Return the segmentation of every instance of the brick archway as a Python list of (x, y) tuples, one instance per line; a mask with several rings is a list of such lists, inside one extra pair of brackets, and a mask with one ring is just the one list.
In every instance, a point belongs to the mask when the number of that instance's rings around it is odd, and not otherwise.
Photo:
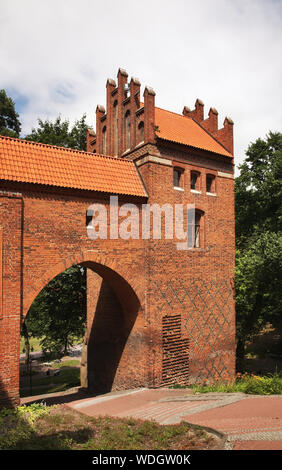
[[(88, 268), (89, 274), (88, 296), (89, 300), (87, 325), (90, 338), (102, 347), (101, 338), (107, 351), (108, 362), (104, 365), (111, 371), (106, 381), (99, 379), (99, 389), (110, 389), (131, 388), (148, 385), (148, 377), (150, 373), (150, 364), (146, 363), (149, 329), (145, 327), (145, 300), (147, 281), (145, 271), (144, 240), (133, 241), (129, 246), (127, 240), (88, 239), (86, 227), (86, 215), (90, 204), (97, 200), (97, 196), (59, 190), (32, 191), (33, 188), (24, 186), (21, 193), (11, 192), (4, 193), (0, 202), (2, 230), (0, 240), (0, 256), (2, 248), (2, 276), (0, 280), (3, 292), (0, 315), (0, 406), (13, 406), (19, 403), (19, 363), (20, 325), (37, 295), (53, 278), (73, 265), (82, 264)], [(115, 337), (102, 335), (103, 319), (101, 308), (105, 297), (109, 298), (105, 306), (108, 320), (111, 313), (113, 322), (119, 317), (121, 328)], [(89, 380), (91, 386), (97, 382), (97, 370), (94, 361)], [(100, 195), (98, 201), (109, 207), (109, 196)], [(92, 357), (98, 358), (104, 356), (97, 349), (92, 352)], [(98, 308), (99, 323), (95, 317), (96, 301)], [(95, 272), (99, 278), (99, 282), (93, 278)]]
[(101, 275), (101, 277), (106, 277), (108, 281), (112, 275), (113, 279), (118, 278), (123, 278), (125, 282), (127, 282), (135, 293), (141, 305), (143, 304), (144, 289), (141, 288), (139, 280), (135, 278), (130, 278), (128, 271), (124, 266), (122, 258), (117, 257), (113, 258), (102, 254), (92, 250), (84, 250), (86, 251), (81, 251), (60, 261), (45, 271), (38, 280), (34, 281), (32, 287), (27, 291), (23, 301), (23, 317), (25, 317), (32, 303), (41, 290), (55, 277), (70, 267), (74, 265), (80, 264), (91, 269)]
[(34, 284), (32, 289), (28, 294), (25, 300), (24, 317), (27, 313), (32, 303), (41, 290), (56, 276), (70, 267), (79, 264), (87, 269), (87, 315), (86, 344), (84, 344), (82, 373), (83, 379), (82, 385), (91, 391), (105, 393), (113, 389), (125, 389), (134, 386), (143, 386), (147, 382), (145, 368), (141, 368), (147, 345), (147, 341), (144, 335), (144, 312), (142, 302), (142, 293), (137, 294), (138, 285), (134, 285), (137, 281), (128, 279), (128, 273), (124, 271), (121, 260), (117, 258), (111, 259), (92, 251), (85, 251), (61, 261), (46, 271), (44, 275)]

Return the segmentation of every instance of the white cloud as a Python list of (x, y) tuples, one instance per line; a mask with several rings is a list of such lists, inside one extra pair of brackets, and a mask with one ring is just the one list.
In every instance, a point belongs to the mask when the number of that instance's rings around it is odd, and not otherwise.
[(278, 0), (200, 0), (196, 2), (188, 0), (161, 1), (153, 0), (136, 1), (114, 0), (51, 0), (47, 2), (35, 0), (1, 0), (0, 23), (0, 88), (12, 89), (14, 100), (23, 96), (25, 101), (21, 108), (21, 120), (24, 134), (28, 133), (37, 123), (37, 117), (54, 119), (59, 114), (73, 121), (81, 117), (86, 111), (89, 124), (95, 124), (95, 109), (97, 103), (105, 104), (105, 84), (108, 77), (116, 78), (118, 67), (126, 68), (130, 76), (137, 76), (143, 85), (150, 85), (156, 90), (156, 105), (178, 112), (182, 111), (184, 105), (193, 106), (197, 96), (204, 101), (206, 115), (210, 106), (216, 107), (219, 113), (219, 124), (222, 125), (225, 116), (229, 115), (234, 121), (236, 162), (240, 162), (249, 143), (270, 130), (281, 130), (282, 115), (281, 106), (281, 95), (282, 63), (281, 59), (282, 33), (282, 2)]

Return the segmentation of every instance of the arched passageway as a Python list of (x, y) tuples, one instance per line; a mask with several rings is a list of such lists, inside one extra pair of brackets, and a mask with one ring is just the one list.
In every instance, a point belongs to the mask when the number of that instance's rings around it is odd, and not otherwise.
[[(109, 267), (96, 261), (84, 261), (79, 264), (86, 270), (87, 287), (86, 292), (86, 308), (87, 312), (86, 327), (81, 364), (81, 386), (94, 393), (104, 393), (114, 389), (132, 388), (138, 386), (145, 386), (145, 372), (141, 365), (146, 341), (143, 335), (144, 322), (143, 313), (140, 301), (135, 291), (124, 277)], [(58, 292), (58, 305), (60, 296)], [(50, 275), (46, 274), (45, 280)], [(50, 273), (54, 272), (51, 268)]]

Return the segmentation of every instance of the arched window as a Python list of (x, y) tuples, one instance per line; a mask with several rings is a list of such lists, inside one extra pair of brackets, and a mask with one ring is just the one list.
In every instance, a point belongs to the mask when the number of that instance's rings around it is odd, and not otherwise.
[(144, 123), (145, 122), (141, 121), (138, 126), (138, 134), (139, 140), (138, 138), (138, 143), (144, 142)]
[(105, 156), (107, 152), (107, 140), (106, 142), (107, 138), (106, 131), (106, 126), (104, 126), (102, 130), (102, 152)]
[(118, 104), (116, 100), (114, 103), (114, 114), (113, 118), (114, 122), (114, 155), (117, 156), (118, 156)]
[(125, 136), (126, 150), (130, 149), (130, 111), (127, 111), (125, 115)]

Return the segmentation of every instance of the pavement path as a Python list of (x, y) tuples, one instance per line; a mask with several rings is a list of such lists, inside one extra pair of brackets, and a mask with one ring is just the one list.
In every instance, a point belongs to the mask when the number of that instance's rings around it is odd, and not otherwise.
[(129, 417), (146, 420), (151, 419), (163, 424), (176, 424), (184, 421), (195, 424), (225, 435), (226, 439), (225, 449), (236, 450), (282, 450), (282, 396), (277, 395), (263, 396), (246, 395), (242, 393), (220, 393), (194, 394), (188, 389), (164, 389), (142, 389), (120, 392), (114, 392), (100, 396), (72, 401), (65, 405), (69, 407), (90, 416), (102, 416)]

